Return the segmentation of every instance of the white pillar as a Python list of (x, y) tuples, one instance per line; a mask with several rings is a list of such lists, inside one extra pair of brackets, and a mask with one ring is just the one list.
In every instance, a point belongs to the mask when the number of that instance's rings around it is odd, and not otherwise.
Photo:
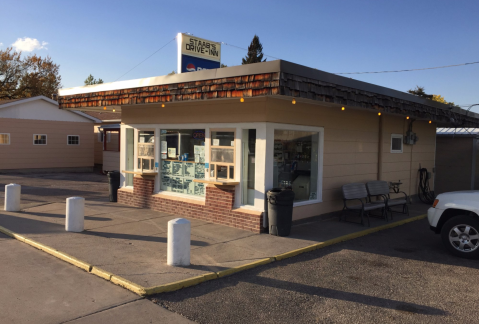
[(9, 184), (5, 186), (5, 193), (4, 210), (13, 212), (20, 211), (20, 203), (21, 189), (21, 185), (15, 184)]
[(191, 233), (191, 223), (186, 219), (180, 218), (169, 220), (168, 225), (167, 250), (167, 264), (173, 266), (190, 266), (190, 255)]
[(71, 197), (66, 199), (66, 215), (65, 230), (72, 232), (82, 232), (84, 229), (84, 207), (85, 199), (80, 197)]

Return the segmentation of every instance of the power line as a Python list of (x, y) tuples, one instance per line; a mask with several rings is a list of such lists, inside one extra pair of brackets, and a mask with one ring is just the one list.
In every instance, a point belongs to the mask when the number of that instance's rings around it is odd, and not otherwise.
[(151, 57), (158, 52), (168, 45), (173, 41), (176, 39), (176, 35), (175, 38), (174, 38), (160, 48), (149, 56), (139, 63), (132, 68), (128, 71), (115, 80), (116, 81), (117, 81), (124, 76), (140, 65)]
[(358, 72), (338, 73), (333, 73), (336, 74), (340, 75), (349, 74), (372, 74), (385, 73), (404, 72), (416, 71), (425, 70), (437, 69), (453, 67), (477, 64), (479, 63), (479, 61), (475, 62), (466, 63), (451, 65), (435, 67), (423, 68), (414, 69), (396, 70), (387, 71), (367, 72)]

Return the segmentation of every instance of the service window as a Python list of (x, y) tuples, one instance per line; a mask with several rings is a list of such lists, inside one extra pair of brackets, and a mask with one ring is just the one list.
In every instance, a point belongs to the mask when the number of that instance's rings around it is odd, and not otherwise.
[(222, 180), (234, 180), (235, 158), (235, 131), (231, 130), (211, 130), (210, 162), (210, 178)]
[(143, 171), (153, 171), (155, 167), (154, 154), (154, 131), (139, 131), (138, 136), (137, 150), (138, 162), (137, 169)]
[(390, 152), (393, 153), (403, 153), (403, 135), (399, 134), (392, 134), (391, 137), (391, 148)]
[(80, 136), (76, 135), (68, 135), (67, 138), (67, 145), (79, 145), (80, 143)]
[(0, 133), (0, 145), (10, 145), (10, 134), (8, 133)]
[(43, 134), (34, 134), (33, 137), (33, 144), (36, 145), (47, 145), (47, 135)]

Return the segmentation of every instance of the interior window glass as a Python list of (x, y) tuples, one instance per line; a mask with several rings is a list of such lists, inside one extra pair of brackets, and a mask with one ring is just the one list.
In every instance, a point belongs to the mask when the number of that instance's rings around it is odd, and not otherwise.
[(284, 130), (275, 130), (274, 135), (274, 155), (273, 176), (274, 186), (277, 187), (292, 189), (295, 193), (295, 201), (317, 200), (318, 164), (318, 149), (319, 133), (315, 132)]

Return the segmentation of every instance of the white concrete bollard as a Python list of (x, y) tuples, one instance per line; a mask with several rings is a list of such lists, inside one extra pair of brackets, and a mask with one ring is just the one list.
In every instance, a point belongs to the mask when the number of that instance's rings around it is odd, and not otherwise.
[(71, 197), (66, 199), (66, 215), (65, 230), (72, 232), (82, 232), (84, 229), (84, 207), (85, 199), (81, 197)]
[(180, 218), (169, 220), (168, 225), (167, 250), (167, 264), (173, 266), (190, 266), (190, 256), (191, 234), (191, 223), (186, 219)]
[(4, 210), (13, 212), (20, 211), (20, 205), (21, 189), (21, 185), (15, 184), (9, 184), (5, 186), (5, 193)]

